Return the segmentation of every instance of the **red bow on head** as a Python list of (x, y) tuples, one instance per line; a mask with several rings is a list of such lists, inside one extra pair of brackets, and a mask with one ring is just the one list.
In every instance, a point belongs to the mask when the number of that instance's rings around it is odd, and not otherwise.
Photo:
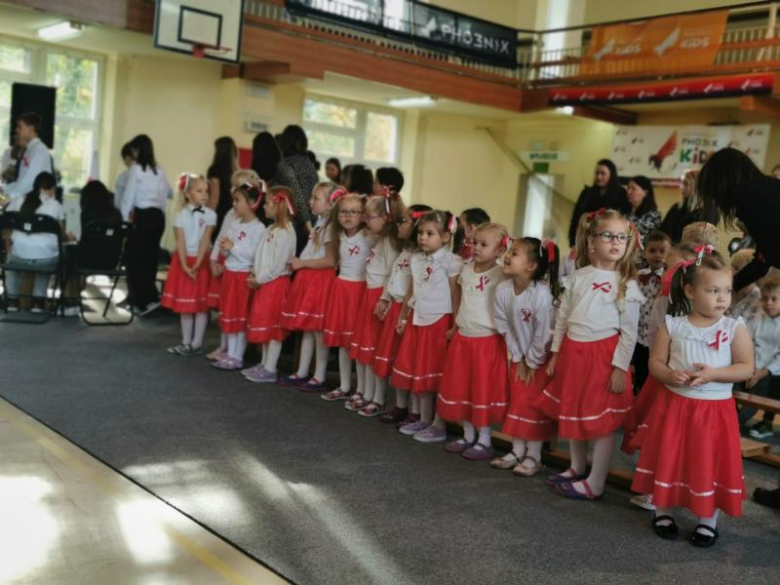
[(417, 221), (429, 212), (423, 211), (413, 211), (409, 213), (411, 217), (414, 221)]
[(551, 240), (542, 240), (540, 244), (540, 254), (546, 254), (548, 264), (552, 263), (555, 259), (555, 243)]
[(185, 173), (180, 174), (178, 186), (180, 191), (186, 192), (189, 186), (192, 179), (196, 179), (202, 176), (192, 173)]
[(385, 209), (388, 216), (390, 215), (390, 201), (392, 194), (391, 188), (388, 186), (382, 186), (377, 194), (385, 199)]
[(344, 196), (348, 193), (346, 189), (342, 187), (335, 189), (335, 191), (330, 195), (329, 200), (331, 204), (335, 203)]
[(602, 207), (595, 211), (587, 213), (587, 217), (590, 221), (591, 220), (598, 216), (604, 215), (607, 211), (605, 207)]
[(514, 241), (514, 239), (509, 235), (504, 235), (501, 240), (500, 246), (504, 248), (508, 248)]
[(696, 265), (700, 265), (705, 254), (709, 256), (713, 254), (715, 250), (714, 246), (710, 245), (701, 244), (701, 245), (695, 247), (694, 250), (697, 254)]
[(671, 292), (671, 283), (674, 275), (678, 270), (682, 269), (683, 271), (694, 264), (695, 260), (684, 260), (679, 262), (662, 276), (662, 292), (664, 296), (669, 296)]
[(727, 331), (723, 330), (719, 330), (716, 335), (714, 341), (708, 344), (708, 346), (715, 349), (716, 351), (720, 349), (720, 345), (727, 342), (729, 338)]
[(457, 218), (453, 215), (452, 214), (447, 227), (450, 234), (455, 234), (457, 230)]
[(273, 195), (272, 201), (276, 204), (284, 202), (287, 208), (289, 213), (292, 217), (296, 216), (295, 210), (286, 192), (280, 191)]

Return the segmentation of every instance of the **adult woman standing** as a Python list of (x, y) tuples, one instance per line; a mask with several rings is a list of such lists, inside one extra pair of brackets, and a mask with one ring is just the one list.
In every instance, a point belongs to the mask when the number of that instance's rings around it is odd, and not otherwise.
[(226, 213), (232, 208), (231, 177), (238, 168), (236, 145), (232, 138), (224, 136), (217, 139), (214, 143), (214, 155), (212, 163), (207, 172), (207, 177), (209, 184), (209, 198), (206, 206), (215, 210), (217, 215), (217, 224), (214, 231), (213, 240), (218, 234)]
[(718, 214), (714, 204), (705, 205), (698, 195), (696, 185), (699, 170), (689, 169), (683, 175), (680, 188), (683, 199), (681, 203), (675, 203), (668, 211), (661, 224), (660, 230), (668, 234), (675, 244), (681, 241), (683, 228), (692, 223), (703, 221), (718, 225)]
[[(304, 130), (298, 125), (288, 125), (284, 130), (281, 136), (280, 148), (284, 157), (284, 161), (289, 165), (294, 172), (304, 198), (310, 197), (315, 185), (320, 181), (315, 166), (307, 154), (308, 150), (308, 140)], [(309, 222), (308, 213), (305, 221)], [(311, 230), (311, 224), (307, 227)]]
[(127, 184), (121, 204), (122, 217), (127, 221), (132, 220), (135, 230), (127, 245), (126, 256), (128, 291), (127, 304), (138, 314), (145, 315), (159, 307), (159, 292), (156, 285), (156, 275), (160, 252), (160, 243), (165, 227), (165, 210), (168, 198), (172, 197), (172, 189), (162, 168), (158, 166), (154, 153), (153, 143), (147, 135), (142, 134), (137, 136), (130, 142), (135, 160), (129, 171)]
[(661, 223), (661, 216), (656, 203), (652, 183), (647, 177), (641, 175), (633, 177), (629, 182), (627, 189), (627, 204), (623, 211), (627, 218), (636, 225), (643, 244), (647, 236), (652, 232), (658, 230)]
[(620, 185), (615, 164), (610, 159), (602, 159), (597, 162), (592, 185), (583, 189), (579, 196), (572, 215), (569, 231), (569, 246), (574, 248), (578, 222), (583, 214), (603, 208), (621, 210), (626, 206), (626, 193), (624, 188)]
[(726, 225), (732, 228), (738, 219), (756, 243), (755, 259), (737, 273), (734, 279), (733, 290), (738, 291), (764, 276), (771, 267), (780, 268), (780, 180), (763, 174), (747, 155), (733, 148), (724, 148), (711, 156), (702, 168), (697, 181), (698, 191), (706, 203), (712, 201), (721, 212)]

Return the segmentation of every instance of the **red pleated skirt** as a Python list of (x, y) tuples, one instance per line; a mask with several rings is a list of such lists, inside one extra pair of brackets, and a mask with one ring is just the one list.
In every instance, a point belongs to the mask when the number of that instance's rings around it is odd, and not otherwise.
[(742, 512), (742, 500), (746, 498), (738, 420), (733, 399), (713, 400), (700, 400), (681, 396), (663, 387), (648, 416), (646, 432), (631, 489), (641, 494), (652, 494), (654, 505), (665, 508), (686, 507), (698, 517), (711, 517), (718, 508), (732, 516), (740, 516)]
[(510, 369), (509, 377), (511, 388), (511, 396), (510, 405), (502, 428), (503, 432), (516, 438), (531, 441), (546, 441), (552, 438), (556, 430), (556, 422), (548, 417), (538, 408), (533, 405), (538, 400), (544, 389), (550, 384), (551, 378), (546, 374), (547, 362), (536, 370), (530, 385), (515, 379), (517, 366), (513, 363)]
[(621, 450), (630, 455), (640, 448), (647, 426), (647, 420), (651, 411), (655, 401), (665, 388), (665, 386), (650, 376), (645, 383), (634, 402), (633, 407), (624, 420), (624, 435)]
[(375, 307), (383, 292), (383, 287), (366, 288), (363, 295), (358, 313), (356, 327), (356, 333), (350, 345), (350, 357), (362, 364), (371, 365), (373, 364), (377, 344), (382, 331), (382, 322), (374, 314)]
[(326, 308), (325, 315), (323, 341), (327, 347), (343, 347), (349, 349), (358, 325), (357, 312), (366, 286), (365, 282), (348, 281), (340, 278), (335, 278), (332, 285)]
[(334, 269), (301, 269), (295, 273), (287, 299), (282, 309), (282, 326), (289, 331), (322, 331), (324, 327), (326, 306), (333, 282), (336, 277)]
[(247, 341), (251, 343), (264, 344), (274, 340), (281, 341), (285, 339), (289, 332), (281, 327), (281, 309), (285, 301), (290, 285), (290, 277), (285, 275), (277, 278), (270, 282), (263, 284), (255, 291), (251, 305), (247, 327)]
[[(212, 274), (211, 275), (207, 297), (207, 306), (211, 309), (219, 310), (219, 307), (222, 275), (216, 276)], [(224, 266), (225, 258), (224, 254), (218, 254), (217, 263)]]
[[(195, 280), (186, 275), (182, 269), (178, 254), (174, 254), (170, 265), (161, 300), (161, 305), (177, 313), (199, 313), (208, 311), (207, 299), (210, 277), (208, 262), (204, 261), (199, 268)], [(195, 264), (197, 257), (188, 255), (186, 259), (189, 268)]]
[(246, 283), (249, 271), (232, 271), (226, 269), (222, 276), (222, 284), (220, 296), (219, 319), (220, 328), (223, 333), (227, 334), (244, 332), (246, 328), (249, 309), (253, 292)]
[[(397, 334), (397, 327), (398, 318), (402, 308), (403, 302), (393, 302), (390, 306), (388, 311), (382, 324), (382, 330), (380, 334), (375, 353), (373, 367), (375, 375), (380, 378), (386, 378), (390, 376), (395, 359), (398, 352), (401, 340), (401, 336)], [(411, 313), (409, 313), (409, 319), (411, 319)]]
[(452, 327), (452, 314), (443, 316), (433, 324), (425, 326), (419, 326), (413, 325), (411, 315), (404, 331), (390, 378), (390, 384), (397, 389), (410, 391), (415, 394), (438, 391), (443, 373), (447, 350), (446, 332)]
[(626, 372), (624, 393), (618, 394), (608, 391), (608, 384), (613, 368), (611, 364), (619, 336), (615, 336), (594, 342), (577, 342), (565, 336), (560, 348), (553, 380), (543, 391), (534, 405), (542, 410), (546, 416), (558, 421), (558, 434), (562, 439), (587, 440), (608, 435), (620, 427), (632, 406), (633, 397), (630, 371)]
[(449, 343), (437, 403), (437, 413), (447, 421), (469, 421), (477, 427), (485, 427), (503, 422), (509, 402), (507, 352), (504, 338), (498, 334), (480, 337), (468, 337), (457, 332)]

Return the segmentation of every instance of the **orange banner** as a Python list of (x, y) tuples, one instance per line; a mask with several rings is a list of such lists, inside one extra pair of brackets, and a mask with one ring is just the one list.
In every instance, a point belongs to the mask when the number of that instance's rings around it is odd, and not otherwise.
[(658, 18), (638, 23), (603, 26), (594, 28), (589, 46), (581, 67), (581, 75), (619, 74), (637, 72), (661, 72), (690, 71), (711, 65), (720, 46), (727, 19), (727, 10)]

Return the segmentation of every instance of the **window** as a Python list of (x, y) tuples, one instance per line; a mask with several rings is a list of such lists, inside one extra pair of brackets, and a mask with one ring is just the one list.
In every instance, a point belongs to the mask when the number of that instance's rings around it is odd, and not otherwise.
[(340, 101), (335, 99), (310, 96), (304, 101), (303, 122), (309, 141), (309, 146), (320, 158), (334, 156), (340, 158), (343, 164), (359, 163), (374, 166), (383, 164), (397, 165), (399, 156), (400, 117), (391, 110), (386, 110), (373, 106)]
[(93, 151), (97, 148), (100, 128), (100, 89), (102, 61), (97, 56), (36, 43), (26, 43), (0, 37), (0, 143), (0, 151), (4, 150), (9, 140), (11, 130), (10, 125), (11, 89), (13, 82), (19, 82), (52, 86), (57, 87), (54, 147), (53, 152), (55, 167), (61, 174), (61, 182), (64, 188), (81, 187), (87, 180)]

